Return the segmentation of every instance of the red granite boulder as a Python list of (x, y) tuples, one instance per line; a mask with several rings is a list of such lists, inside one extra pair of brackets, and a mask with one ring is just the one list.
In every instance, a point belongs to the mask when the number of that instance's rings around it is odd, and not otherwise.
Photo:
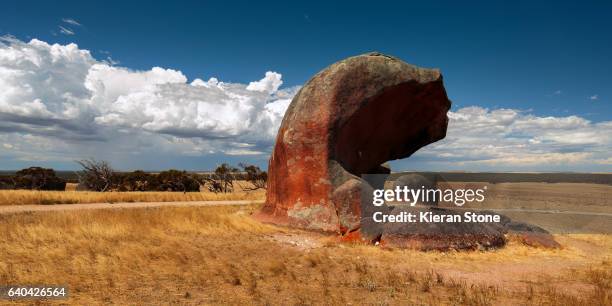
[[(314, 76), (295, 96), (283, 119), (269, 163), (269, 175), (266, 203), (256, 217), (263, 221), (295, 227), (335, 232), (343, 235), (343, 239), (379, 242), (384, 246), (435, 250), (465, 249), (469, 250), (495, 248), (506, 244), (506, 234), (519, 230), (527, 232), (528, 242), (544, 246), (558, 246), (553, 237), (542, 229), (525, 224), (512, 222), (507, 216), (499, 223), (427, 223), (422, 225), (374, 222), (372, 217), (375, 212), (401, 213), (409, 208), (390, 205), (376, 206), (371, 203), (372, 189), (383, 189), (390, 170), (386, 165), (387, 161), (408, 157), (422, 147), (445, 137), (448, 122), (447, 113), (451, 105), (438, 70), (419, 68), (392, 57), (377, 53), (370, 53), (345, 59), (328, 67)], [(417, 176), (396, 180), (395, 185), (421, 185), (433, 188), (435, 184)], [(460, 213), (435, 207), (436, 202), (415, 208), (438, 214), (456, 214)], [(542, 233), (536, 237), (529, 233)]]
[(360, 193), (363, 188), (372, 188), (359, 177), (366, 173), (389, 173), (389, 169), (381, 165), (390, 160), (406, 158), (422, 147), (445, 137), (448, 122), (447, 113), (451, 105), (442, 82), (442, 76), (438, 70), (420, 68), (406, 63), (396, 58), (378, 53), (370, 53), (345, 59), (328, 67), (314, 76), (295, 96), (286, 113), (278, 133), (275, 146), (269, 162), (269, 177), (266, 203), (257, 217), (265, 221), (290, 226), (336, 232), (344, 234), (358, 229), (360, 225)]

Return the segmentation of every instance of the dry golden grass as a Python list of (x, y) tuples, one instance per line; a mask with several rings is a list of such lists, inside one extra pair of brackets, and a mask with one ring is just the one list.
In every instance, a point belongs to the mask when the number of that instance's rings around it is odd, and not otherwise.
[(78, 186), (78, 184), (76, 183), (67, 183), (65, 189), (65, 191), (76, 191)]
[(261, 200), (265, 198), (265, 190), (245, 191), (238, 188), (237, 192), (225, 193), (214, 193), (206, 191), (185, 193), (181, 192), (99, 192), (75, 191), (75, 187), (68, 184), (67, 191), (44, 191), (22, 190), (0, 190), (0, 205), (42, 204), (66, 204), (89, 203), (144, 202), (167, 202), (190, 201), (231, 200)]
[(19, 190), (2, 190), (0, 193), (0, 205), (42, 204), (66, 204), (89, 203), (105, 203), (128, 202), (170, 202), (193, 201), (232, 200), (260, 200), (265, 198), (265, 191), (241, 192), (223, 193), (193, 192), (188, 193), (176, 192), (94, 192), (72, 191), (41, 191)]
[[(199, 304), (215, 305), (222, 304), (342, 305), (349, 304), (453, 304), (476, 305), (511, 304), (534, 305), (611, 305), (610, 282), (612, 263), (609, 252), (612, 247), (612, 239), (608, 236), (581, 235), (559, 237), (566, 248), (559, 250), (543, 250), (525, 247), (514, 242), (507, 248), (491, 252), (427, 253), (405, 250), (385, 250), (375, 246), (337, 244), (334, 237), (260, 224), (249, 217), (255, 206), (237, 207), (191, 207), (81, 211), (0, 215), (0, 280), (0, 284), (65, 284), (69, 286), (71, 300), (58, 302), (84, 305), (107, 304), (138, 305)], [(290, 240), (304, 243), (286, 243)]]

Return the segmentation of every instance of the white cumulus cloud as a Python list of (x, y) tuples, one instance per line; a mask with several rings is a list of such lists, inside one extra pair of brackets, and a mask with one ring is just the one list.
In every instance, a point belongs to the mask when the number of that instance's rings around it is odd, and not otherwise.
[(262, 79), (249, 84), (227, 83), (211, 78), (207, 81), (196, 79), (190, 82), (181, 71), (157, 67), (144, 71), (114, 66), (104, 61), (95, 60), (89, 51), (81, 49), (75, 44), (61, 45), (48, 43), (34, 39), (27, 43), (11, 37), (1, 37), (0, 42), (0, 120), (0, 133), (16, 133), (74, 141), (74, 146), (79, 146), (85, 141), (114, 142), (120, 144), (124, 151), (139, 152), (144, 147), (158, 146), (159, 150), (192, 155), (215, 152), (231, 154), (260, 154), (268, 152), (285, 110), (297, 88), (279, 89), (282, 83), (282, 74), (268, 71)]
[(281, 74), (274, 72), (267, 71), (263, 79), (254, 82), (250, 82), (246, 88), (247, 90), (265, 92), (269, 93), (273, 93), (277, 91), (280, 86), (282, 85)]

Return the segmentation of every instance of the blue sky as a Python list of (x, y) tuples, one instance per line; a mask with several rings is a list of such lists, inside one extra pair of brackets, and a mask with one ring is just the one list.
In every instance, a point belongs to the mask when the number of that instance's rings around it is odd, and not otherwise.
[[(259, 3), (234, 1), (230, 3), (190, 1), (156, 3), (145, 1), (61, 1), (8, 1), (0, 12), (0, 36), (9, 35), (19, 42), (27, 43), (34, 38), (49, 44), (77, 44), (80, 50), (90, 50), (92, 58), (134, 71), (147, 71), (155, 67), (180, 71), (188, 83), (197, 78), (207, 80), (212, 76), (226, 83), (244, 84), (261, 79), (268, 70), (282, 74), (282, 90), (301, 85), (317, 72), (332, 63), (345, 57), (375, 50), (393, 55), (418, 66), (440, 68), (444, 76), (446, 89), (456, 111), (473, 106), (488, 110), (483, 116), (495, 116), (493, 110), (506, 109), (514, 110), (520, 118), (567, 118), (573, 115), (588, 122), (567, 122), (563, 128), (588, 125), (589, 130), (572, 130), (573, 136), (605, 131), (611, 118), (612, 22), (612, 4), (601, 2), (547, 2), (543, 1), (483, 2), (430, 1), (402, 2), (341, 1), (334, 3), (311, 1), (296, 3), (287, 1)], [(98, 157), (110, 159), (121, 168), (141, 168), (176, 167), (192, 169), (209, 168), (223, 159), (234, 160), (247, 159), (265, 166), (267, 156), (261, 140), (251, 140), (262, 154), (250, 154), (241, 157), (216, 148), (212, 154), (166, 156), (163, 163), (158, 156), (145, 163), (144, 159), (105, 155)], [(469, 164), (480, 157), (462, 156), (456, 161), (442, 153), (431, 152), (396, 164), (401, 169), (468, 170), (507, 170), (503, 163)], [(562, 158), (554, 162), (536, 159), (522, 170), (576, 171), (594, 171), (603, 167), (611, 170), (610, 164), (589, 164), (584, 155), (581, 163), (573, 164)], [(548, 141), (549, 152), (539, 147), (529, 153), (532, 157), (539, 152), (559, 154), (586, 152), (575, 146), (549, 142), (560, 136), (557, 129), (539, 139), (532, 131), (519, 130), (520, 138), (506, 133), (504, 139), (524, 138), (533, 142)], [(0, 151), (0, 168), (15, 168), (31, 163), (8, 153)], [(70, 161), (39, 156), (40, 163), (61, 168), (73, 167)], [(611, 156), (603, 153), (610, 144), (595, 145), (598, 159), (607, 160)], [(37, 137), (46, 134), (30, 129), (16, 133), (29, 133)], [(63, 140), (60, 135), (46, 136), (50, 141)], [(604, 134), (599, 141), (609, 141)], [(468, 108), (469, 116), (477, 116)]]

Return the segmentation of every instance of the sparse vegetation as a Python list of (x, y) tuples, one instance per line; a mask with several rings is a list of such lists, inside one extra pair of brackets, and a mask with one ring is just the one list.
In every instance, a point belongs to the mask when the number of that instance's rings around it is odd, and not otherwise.
[[(220, 165), (213, 174), (198, 174), (177, 170), (169, 170), (158, 173), (148, 173), (140, 170), (122, 173), (114, 171), (108, 162), (93, 160), (79, 161), (83, 168), (79, 173), (79, 184), (67, 184), (63, 180), (61, 191), (46, 191), (53, 182), (53, 169), (31, 168), (20, 171), (15, 177), (22, 178), (20, 182), (29, 182), (31, 188), (40, 190), (0, 190), (0, 205), (37, 204), (113, 203), (120, 202), (161, 202), (184, 201), (233, 200), (261, 200), (266, 196), (261, 187), (265, 184), (265, 172), (254, 166), (244, 166), (248, 171), (242, 174), (238, 169), (225, 164)], [(7, 188), (1, 189), (14, 189), (15, 179), (11, 178), (6, 184), (12, 184)], [(0, 180), (0, 186), (4, 186), (6, 177)], [(247, 179), (242, 181), (236, 179)]]
[(79, 189), (102, 192), (109, 191), (160, 191), (183, 192), (198, 192), (202, 187), (214, 193), (228, 193), (233, 192), (235, 188), (234, 183), (238, 180), (245, 180), (250, 184), (240, 187), (244, 191), (251, 191), (265, 188), (268, 174), (255, 165), (239, 164), (243, 171), (226, 163), (222, 164), (215, 169), (214, 173), (206, 174), (198, 174), (172, 169), (155, 174), (139, 170), (131, 172), (116, 172), (108, 162), (91, 159), (76, 161), (83, 169), (77, 173), (79, 178)]

